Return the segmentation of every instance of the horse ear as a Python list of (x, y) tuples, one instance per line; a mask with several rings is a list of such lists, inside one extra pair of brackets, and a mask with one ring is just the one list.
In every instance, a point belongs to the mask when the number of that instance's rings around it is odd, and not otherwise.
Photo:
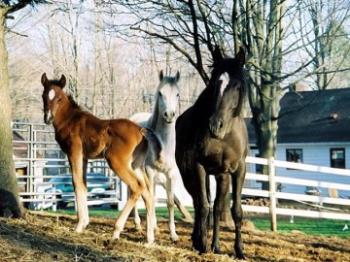
[(175, 81), (178, 82), (180, 78), (180, 73), (178, 70), (175, 76)]
[(245, 64), (245, 49), (242, 47), (241, 46), (237, 54), (236, 55), (236, 59), (241, 67), (242, 66)]
[(47, 73), (43, 73), (41, 78), (41, 82), (44, 87), (46, 87), (46, 84), (48, 81), (46, 74)]
[(63, 89), (65, 87), (66, 83), (66, 78), (62, 73), (62, 75), (59, 81), (61, 89), (62, 88)]
[(161, 70), (159, 74), (159, 80), (162, 81), (164, 77), (163, 72), (163, 70)]
[(213, 53), (213, 57), (214, 63), (215, 63), (219, 62), (223, 60), (223, 58), (222, 54), (220, 50), (220, 48), (217, 44), (217, 47), (216, 45)]

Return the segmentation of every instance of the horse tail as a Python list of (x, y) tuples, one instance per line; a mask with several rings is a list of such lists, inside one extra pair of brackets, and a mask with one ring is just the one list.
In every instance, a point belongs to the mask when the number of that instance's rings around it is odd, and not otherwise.
[(167, 171), (167, 169), (162, 152), (163, 146), (161, 141), (158, 137), (151, 129), (142, 127), (141, 132), (144, 137), (147, 141), (153, 157), (151, 157), (151, 165), (155, 168), (160, 171)]

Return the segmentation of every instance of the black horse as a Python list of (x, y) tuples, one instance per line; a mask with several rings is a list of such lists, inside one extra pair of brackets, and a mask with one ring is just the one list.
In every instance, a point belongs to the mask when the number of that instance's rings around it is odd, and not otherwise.
[(236, 258), (244, 259), (241, 236), (242, 209), (241, 204), (241, 193), (246, 171), (245, 159), (248, 151), (248, 142), (246, 125), (240, 114), (243, 102), (245, 90), (243, 71), (243, 66), (245, 62), (245, 51), (241, 48), (235, 58), (225, 58), (221, 55), (220, 50), (216, 47), (211, 78), (208, 85), (200, 95), (195, 104), (183, 113), (176, 122), (176, 159), (185, 187), (192, 197), (195, 211), (195, 221), (192, 236), (193, 247), (202, 253), (207, 251), (207, 240), (209, 205), (209, 183), (208, 174), (216, 175), (217, 191), (214, 206), (214, 224), (213, 239), (211, 248), (215, 252), (220, 253), (219, 240), (219, 218), (224, 206), (224, 200), (229, 190), (230, 176), (232, 183), (232, 196), (233, 202), (231, 213), (235, 223), (236, 233), (235, 246)]

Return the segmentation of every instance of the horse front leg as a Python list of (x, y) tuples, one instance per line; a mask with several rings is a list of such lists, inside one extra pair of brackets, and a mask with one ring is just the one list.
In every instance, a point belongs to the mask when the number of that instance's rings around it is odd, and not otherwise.
[(226, 196), (229, 191), (229, 188), (230, 178), (228, 174), (221, 174), (216, 176), (216, 183), (217, 187), (216, 192), (216, 196), (214, 204), (214, 212), (213, 216), (214, 216), (213, 238), (211, 248), (214, 253), (220, 253), (220, 245), (219, 241), (220, 229), (220, 216), (223, 210)]
[(175, 174), (176, 170), (172, 169), (167, 175), (166, 173), (166, 184), (167, 200), (167, 204), (169, 216), (169, 226), (170, 236), (172, 241), (175, 242), (177, 241), (179, 237), (176, 233), (174, 213), (174, 196), (175, 178)]
[(152, 218), (153, 230), (157, 231), (158, 230), (157, 223), (156, 211), (155, 209), (157, 201), (156, 190), (156, 180), (155, 182), (156, 171), (150, 166), (146, 165), (145, 170), (146, 173), (148, 178), (150, 195), (152, 196), (152, 209), (153, 207), (152, 214)]
[(241, 237), (241, 226), (242, 222), (243, 214), (241, 203), (241, 194), (245, 176), (246, 171), (245, 164), (244, 162), (239, 165), (238, 169), (232, 176), (232, 194), (233, 204), (231, 209), (231, 213), (235, 224), (235, 233), (236, 231), (234, 249), (235, 249), (236, 257), (239, 259), (245, 259), (245, 257), (243, 251), (243, 245)]
[(76, 232), (81, 233), (86, 227), (89, 223), (89, 218), (87, 200), (86, 172), (87, 164), (87, 159), (84, 159), (80, 147), (80, 150), (73, 151), (71, 155), (70, 153), (69, 160), (70, 164), (72, 173), (73, 183), (75, 192), (77, 209), (78, 215), (78, 223), (75, 229)]

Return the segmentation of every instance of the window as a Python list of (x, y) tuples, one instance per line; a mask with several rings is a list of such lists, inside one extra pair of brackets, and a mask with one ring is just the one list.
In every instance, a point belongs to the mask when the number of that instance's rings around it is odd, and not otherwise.
[(345, 149), (343, 148), (331, 148), (330, 151), (330, 161), (331, 167), (336, 168), (345, 168)]
[(286, 149), (286, 157), (287, 161), (299, 163), (303, 162), (303, 153), (302, 149)]

